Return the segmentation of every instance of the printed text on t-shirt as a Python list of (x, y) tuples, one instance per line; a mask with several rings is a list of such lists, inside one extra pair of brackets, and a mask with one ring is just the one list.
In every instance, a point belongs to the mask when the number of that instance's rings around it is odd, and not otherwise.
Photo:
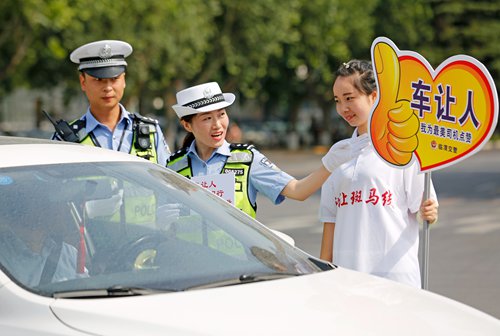
[(356, 190), (351, 192), (350, 195), (343, 192), (340, 193), (338, 197), (335, 197), (335, 203), (337, 207), (341, 207), (350, 205), (354, 205), (358, 203), (364, 203), (369, 204), (376, 205), (380, 203), (383, 206), (387, 206), (391, 205), (392, 199), (392, 194), (390, 190), (388, 190), (382, 193), (375, 188), (371, 188), (368, 195), (363, 195), (362, 190)]

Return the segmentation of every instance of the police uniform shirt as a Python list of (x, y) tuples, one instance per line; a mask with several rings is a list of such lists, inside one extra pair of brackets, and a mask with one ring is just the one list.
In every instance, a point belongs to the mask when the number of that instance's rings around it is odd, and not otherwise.
[[(284, 188), (294, 178), (281, 170), (267, 159), (264, 155), (254, 148), (252, 148), (253, 158), (249, 174), (249, 182), (248, 190), (250, 201), (255, 205), (257, 194), (259, 191), (275, 204), (280, 204), (286, 198), (280, 194)], [(227, 160), (231, 155), (229, 142), (224, 141), (223, 145), (215, 150), (209, 159), (205, 162), (198, 156), (195, 145), (196, 139), (189, 148), (187, 154), (191, 160), (191, 167), (193, 176), (200, 176), (220, 174)]]
[[(121, 115), (120, 119), (113, 132), (106, 126), (98, 121), (92, 114), (89, 107), (85, 115), (81, 119), (86, 121), (86, 133), (93, 133), (99, 144), (103, 148), (129, 153), (133, 145), (133, 122), (131, 114), (120, 104)], [(158, 164), (165, 166), (168, 157), (170, 153), (162, 132), (158, 124), (156, 124), (155, 142), (157, 146), (156, 150), (158, 159)]]

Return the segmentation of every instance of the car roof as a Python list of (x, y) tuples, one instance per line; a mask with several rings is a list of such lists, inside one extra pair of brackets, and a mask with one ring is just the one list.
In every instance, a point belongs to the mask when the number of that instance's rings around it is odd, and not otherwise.
[[(25, 144), (50, 143), (54, 143), (54, 141), (52, 140), (47, 139), (31, 138), (26, 137), (8, 136), (0, 136), (0, 145), (6, 145)], [(70, 143), (65, 143), (68, 144), (72, 144)]]
[(145, 160), (126, 153), (118, 152), (101, 148), (66, 142), (55, 141), (46, 139), (29, 138), (6, 136), (0, 136), (0, 163), (0, 167), (6, 167), (29, 166), (44, 164), (55, 164), (68, 163), (91, 162), (127, 161), (148, 162)]

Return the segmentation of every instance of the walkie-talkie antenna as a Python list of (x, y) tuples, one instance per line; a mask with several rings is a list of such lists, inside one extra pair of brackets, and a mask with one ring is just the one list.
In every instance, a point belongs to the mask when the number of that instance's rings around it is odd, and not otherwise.
[(79, 142), (79, 138), (71, 128), (69, 124), (66, 121), (62, 120), (57, 121), (50, 116), (45, 110), (41, 110), (53, 125), (54, 127), (56, 132), (62, 140), (70, 142)]

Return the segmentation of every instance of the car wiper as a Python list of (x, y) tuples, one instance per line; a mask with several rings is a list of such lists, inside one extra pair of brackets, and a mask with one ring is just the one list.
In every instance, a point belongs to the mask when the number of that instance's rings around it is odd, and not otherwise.
[(226, 279), (212, 282), (187, 288), (186, 290), (200, 289), (229, 286), (255, 282), (273, 280), (291, 277), (303, 275), (299, 273), (277, 273), (251, 273), (243, 274), (236, 278)]
[(325, 261), (315, 257), (309, 257), (308, 259), (317, 266), (323, 271), (331, 270), (336, 268), (338, 267), (330, 262)]
[(77, 290), (68, 291), (60, 292), (55, 292), (53, 295), (54, 298), (94, 298), (113, 297), (130, 296), (134, 296), (154, 294), (170, 292), (174, 292), (178, 290), (162, 289), (153, 289), (149, 288), (135, 287), (114, 286), (112, 287), (99, 289)]

